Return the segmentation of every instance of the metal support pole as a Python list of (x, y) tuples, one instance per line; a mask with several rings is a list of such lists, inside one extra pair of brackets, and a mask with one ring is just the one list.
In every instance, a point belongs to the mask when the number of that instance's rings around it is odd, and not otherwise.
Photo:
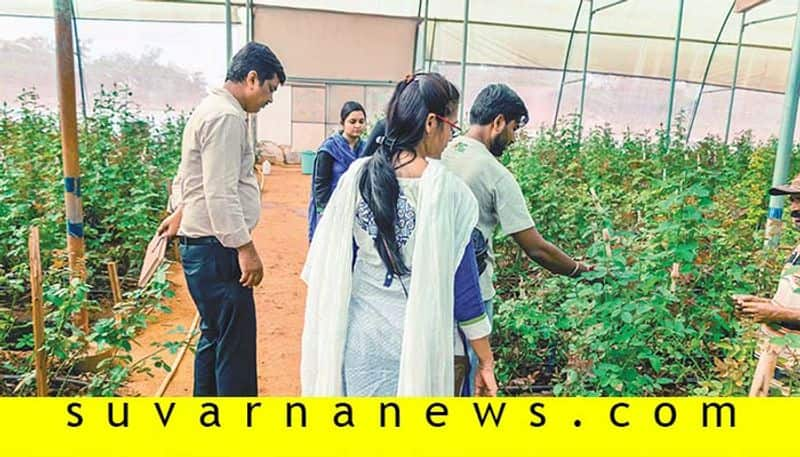
[[(254, 21), (253, 0), (247, 0), (245, 9), (246, 23), (246, 40), (248, 43), (254, 41)], [(258, 114), (250, 114), (248, 117), (248, 123), (251, 146), (251, 150), (255, 153), (257, 152), (258, 143), (257, 124), (257, 120)]]
[(252, 0), (247, 0), (245, 5), (246, 35), (246, 39), (248, 42), (254, 40), (254, 23), (253, 8), (253, 4)]
[(582, 137), (584, 121), (584, 109), (586, 90), (587, 73), (589, 56), (592, 22), (594, 13), (593, 4), (593, 0), (589, 0), (589, 15), (586, 35), (584, 61), (582, 73), (581, 90), (581, 94), (579, 108), (579, 127), (578, 132)]
[(435, 19), (433, 22), (433, 28), (431, 40), (431, 44), (430, 53), (428, 57), (428, 61), (427, 70), (429, 72), (431, 71), (433, 59), (433, 55), (435, 50), (436, 36), (437, 26), (437, 22)]
[(748, 26), (758, 24), (775, 21), (785, 19), (791, 18), (796, 16), (796, 14), (786, 14), (784, 15), (776, 16), (752, 21), (745, 24), (745, 26)]
[(675, 88), (679, 55), (679, 50), (682, 26), (683, 13), (684, 9), (684, 0), (679, 0), (679, 5), (674, 48), (672, 71), (670, 83), (669, 97), (667, 115), (666, 130), (667, 148), (670, 144), (670, 139), (673, 113)]
[(79, 78), (79, 82), (81, 101), (82, 114), (84, 121), (87, 119), (87, 111), (85, 87), (85, 80), (83, 70), (82, 56), (79, 37), (78, 34), (77, 18), (75, 12), (74, 5), (71, 1), (70, 3), (72, 18), (72, 24), (75, 41), (75, 49), (76, 53)]
[(294, 86), (303, 85), (318, 86), (328, 84), (350, 86), (359, 86), (382, 87), (392, 88), (396, 86), (396, 81), (386, 80), (349, 79), (327, 78), (293, 77), (288, 75), (286, 82)]
[[(798, 95), (800, 88), (800, 7), (796, 15), (795, 25), (789, 72), (787, 78), (787, 86), (785, 91), (783, 112), (777, 151), (773, 173), (772, 186), (784, 184), (787, 180), (790, 164), (798, 106)], [(771, 196), (769, 204), (768, 218), (765, 231), (765, 247), (776, 247), (780, 241), (784, 196)]]
[(727, 114), (724, 138), (725, 143), (727, 144), (729, 140), (730, 134), (736, 87), (738, 80), (738, 76), (740, 59), (743, 39), (743, 35), (745, 28), (746, 11), (741, 17), (741, 22), (737, 45), (733, 76), (731, 84), (729, 104)]
[(597, 13), (609, 8), (613, 7), (626, 2), (628, 0), (618, 0), (614, 2), (603, 6), (593, 10), (593, 13)]
[(583, 2), (583, 0), (578, 0), (578, 7), (574, 19), (570, 33), (561, 78), (555, 111), (553, 121), (553, 129), (557, 127), (557, 122), (560, 109), (568, 66), (570, 56), (576, 28), (579, 18)]
[[(411, 67), (414, 73), (416, 73), (418, 68), (418, 59), (420, 56), (420, 30), (421, 24), (418, 22), (414, 32), (414, 43), (413, 50), (412, 63)], [(421, 17), (422, 13), (422, 0), (418, 0), (418, 11), (417, 16), (418, 21)]]
[(331, 93), (332, 89), (330, 84), (326, 83), (324, 85), (324, 106), (323, 123), (323, 127), (325, 138), (332, 132), (328, 132), (327, 130), (329, 122), (329, 118)]
[(225, 0), (225, 21), (226, 43), (226, 62), (225, 66), (226, 70), (230, 64), (233, 55), (232, 50), (232, 29), (231, 6), (231, 0)]
[(427, 44), (427, 31), (428, 27), (429, 7), (429, 0), (425, 0), (424, 16), (422, 28), (423, 28), (422, 33), (422, 69), (425, 69), (426, 59), (428, 59)]
[(691, 135), (698, 111), (699, 107), (706, 84), (708, 75), (722, 34), (732, 13), (733, 13), (736, 1), (731, 2), (731, 6), (723, 21), (711, 50), (699, 91), (693, 107), (692, 115), (690, 121), (687, 131), (687, 141), (691, 140)]
[[(61, 137), (65, 193), (68, 264), (72, 278), (85, 279), (83, 213), (81, 195), (75, 88), (75, 78), (71, 13), (71, 0), (54, 0), (55, 37)], [(78, 325), (88, 332), (88, 311), (83, 307), (78, 318)]]
[(706, 90), (705, 89), (704, 94), (709, 94), (721, 92), (729, 92), (731, 88), (727, 87), (722, 87), (724, 88), (719, 88), (711, 90)]
[(460, 77), (461, 99), (459, 113), (459, 124), (463, 126), (466, 92), (466, 75), (467, 55), (468, 37), (469, 15), (469, 0), (464, 0), (463, 38), (461, 62), (461, 73)]

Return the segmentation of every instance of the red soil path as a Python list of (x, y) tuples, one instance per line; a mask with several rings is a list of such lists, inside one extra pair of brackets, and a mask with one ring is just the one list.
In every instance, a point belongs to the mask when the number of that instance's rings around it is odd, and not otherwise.
[[(258, 339), (258, 375), (259, 395), (290, 396), (299, 394), (299, 375), (300, 345), (304, 314), (305, 286), (299, 277), (308, 247), (306, 215), (311, 178), (301, 174), (299, 168), (273, 166), (271, 174), (266, 177), (262, 197), (262, 217), (253, 237), (265, 268), (264, 281), (255, 291)], [(180, 265), (175, 263), (170, 270), (176, 296), (167, 303), (172, 308), (172, 313), (159, 315), (137, 340), (139, 344), (133, 351), (134, 360), (152, 351), (151, 342), (182, 340), (184, 336), (173, 332), (177, 325), (182, 325), (186, 330), (190, 327), (196, 311), (187, 290)], [(187, 351), (164, 396), (190, 396), (192, 392), (193, 368), (193, 352)], [(141, 374), (133, 377), (125, 390), (130, 395), (153, 396), (167, 374), (163, 370), (153, 369), (154, 377)], [(175, 357), (168, 354), (163, 357), (170, 365)]]

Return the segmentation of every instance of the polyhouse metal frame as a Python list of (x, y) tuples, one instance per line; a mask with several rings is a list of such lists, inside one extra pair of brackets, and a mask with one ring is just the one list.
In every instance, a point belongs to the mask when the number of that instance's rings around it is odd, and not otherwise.
[[(730, 96), (726, 119), (724, 141), (729, 141), (743, 39), (746, 27), (795, 17), (795, 27), (786, 88), (784, 95), (784, 104), (777, 151), (773, 173), (772, 186), (786, 183), (789, 170), (800, 90), (800, 0), (798, 0), (798, 12), (746, 22), (746, 12), (742, 12), (736, 52), (735, 66), (730, 87)], [(553, 127), (557, 123), (565, 85), (581, 81), (581, 92), (578, 116), (580, 133), (582, 132), (593, 16), (612, 7), (624, 4), (628, 0), (616, 0), (595, 9), (595, 0), (578, 0), (578, 5), (571, 29), (562, 70), (553, 123)], [(581, 79), (566, 81), (570, 55), (584, 1), (589, 1), (589, 13)], [(671, 131), (684, 9), (684, 0), (674, 0), (679, 1), (665, 131), (668, 145)], [(733, 1), (713, 43), (698, 94), (693, 104), (693, 108), (687, 133), (690, 138), (704, 93), (712, 92), (705, 90), (708, 75), (723, 32), (734, 10)], [(430, 70), (435, 48), (437, 20), (433, 19), (433, 28), (429, 53), (428, 46), (429, 0), (425, 0), (424, 15), (422, 19), (422, 35), (415, 40), (415, 52), (421, 37), (422, 67)], [(779, 222), (782, 216), (783, 196), (774, 196), (770, 198), (765, 246), (776, 246), (780, 237)], [(463, 0), (464, 6), (462, 50), (460, 64), (461, 91), (465, 93), (468, 41), (470, 0)], [(226, 68), (232, 57), (232, 35), (231, 0), (225, 0)], [(253, 0), (246, 0), (247, 41), (254, 40)], [(350, 84), (387, 85), (382, 81), (357, 81), (348, 79), (338, 83)], [(462, 96), (459, 112), (459, 121), (463, 124), (465, 103)], [(251, 122), (252, 136), (255, 147), (255, 122)], [(422, 12), (422, 0), (418, 0), (418, 18)], [(418, 57), (415, 55), (412, 67), (416, 67)], [(73, 30), (77, 36), (77, 22)]]

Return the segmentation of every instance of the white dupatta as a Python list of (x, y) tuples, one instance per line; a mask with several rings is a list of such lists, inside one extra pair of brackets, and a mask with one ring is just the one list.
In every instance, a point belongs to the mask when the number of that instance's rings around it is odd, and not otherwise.
[[(430, 160), (420, 180), (416, 221), (416, 236), (409, 293), (406, 309), (398, 385), (398, 396), (452, 396), (454, 385), (453, 349), (454, 345), (454, 281), (455, 273), (478, 219), (478, 205), (469, 188), (457, 177), (444, 169), (439, 160)], [(352, 282), (353, 230), (358, 192), (358, 178), (364, 165), (370, 158), (355, 161), (340, 180), (319, 223), (308, 253), (302, 276), (307, 285), (306, 310), (302, 342), (301, 373), (301, 395), (306, 396), (343, 396), (342, 369)]]

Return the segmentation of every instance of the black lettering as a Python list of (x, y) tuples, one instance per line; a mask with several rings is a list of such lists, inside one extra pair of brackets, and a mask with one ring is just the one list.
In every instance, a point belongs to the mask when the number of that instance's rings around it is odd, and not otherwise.
[[(220, 427), (221, 425), (219, 421), (219, 410), (216, 404), (208, 402), (201, 404), (202, 408), (211, 408), (200, 415), (200, 422), (202, 426), (207, 427), (215, 426)], [(210, 417), (211, 419), (210, 421), (205, 418)]]
[(731, 428), (735, 428), (735, 409), (734, 405), (728, 402), (721, 404), (715, 402), (707, 403), (703, 402), (703, 427), (708, 427), (708, 410), (713, 408), (716, 412), (716, 427), (718, 428), (722, 427), (722, 409), (725, 408), (729, 411), (729, 416), (730, 418), (729, 423)]
[(301, 413), (301, 426), (306, 428), (307, 422), (307, 414), (305, 405), (302, 403), (286, 403), (286, 421), (287, 427), (293, 427), (292, 416), (292, 410), (295, 408), (299, 408)]
[(258, 402), (254, 403), (248, 402), (247, 407), (247, 426), (248, 428), (252, 427), (252, 413), (255, 408), (263, 406), (261, 402)]
[(629, 408), (630, 404), (623, 402), (617, 403), (613, 405), (610, 411), (610, 419), (612, 424), (618, 427), (626, 427), (630, 425), (630, 421), (619, 422), (616, 417), (616, 410), (619, 408)]
[[(447, 416), (448, 412), (446, 405), (442, 403), (436, 402), (438, 403), (433, 403), (427, 408), (426, 413), (426, 419), (429, 424), (434, 427), (442, 427), (446, 425), (444, 421), (439, 422), (435, 422), (432, 420), (432, 416)], [(433, 408), (437, 408), (436, 412)]]
[(544, 404), (539, 402), (535, 402), (530, 407), (530, 412), (534, 417), (540, 419), (537, 422), (531, 421), (530, 424), (533, 427), (541, 427), (545, 425), (546, 419), (543, 413), (538, 411), (537, 408), (544, 408)]
[(161, 409), (161, 405), (159, 402), (155, 402), (154, 405), (163, 426), (166, 427), (170, 418), (176, 403), (171, 401), (168, 411), (167, 409), (166, 417)]
[[(675, 408), (672, 404), (668, 403), (660, 403), (656, 408), (654, 414), (655, 419), (656, 423), (662, 427), (668, 427), (672, 426), (675, 422), (677, 417), (677, 412)], [(661, 417), (661, 411), (664, 407), (668, 408), (670, 412), (670, 419), (666, 422), (662, 422)]]
[(381, 427), (384, 428), (386, 427), (386, 409), (390, 407), (394, 410), (395, 425), (396, 429), (400, 427), (400, 413), (399, 404), (392, 402), (388, 403), (381, 403)]
[(500, 406), (499, 410), (496, 415), (492, 403), (487, 403), (486, 407), (482, 414), (477, 402), (473, 402), (473, 406), (477, 417), (481, 427), (484, 427), (488, 416), (491, 415), (496, 427), (500, 425), (506, 402), (502, 402)]
[(75, 418), (75, 422), (67, 422), (67, 426), (72, 427), (80, 427), (83, 423), (83, 419), (81, 415), (78, 410), (83, 406), (77, 402), (73, 402), (68, 404), (67, 409), (67, 413)]
[(109, 424), (113, 427), (128, 427), (128, 402), (123, 402), (123, 417), (122, 421), (118, 422), (114, 421), (114, 403), (109, 401), (108, 406), (108, 420)]
[[(352, 414), (353, 413), (351, 405), (342, 402), (335, 405), (338, 408), (344, 408), (344, 410), (337, 412), (334, 416), (334, 424), (338, 427), (346, 427), (344, 426), (354, 427), (353, 419)], [(340, 417), (346, 417), (346, 421), (340, 421)]]

